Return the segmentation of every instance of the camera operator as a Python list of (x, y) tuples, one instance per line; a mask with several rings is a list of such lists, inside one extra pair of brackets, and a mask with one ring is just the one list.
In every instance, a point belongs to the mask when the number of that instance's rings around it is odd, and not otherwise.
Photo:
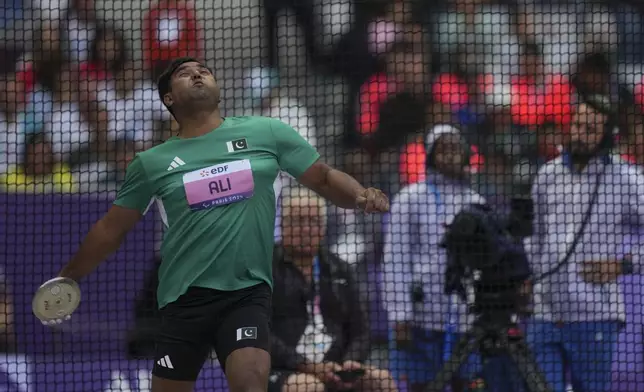
[(569, 365), (575, 392), (604, 392), (610, 389), (612, 357), (618, 334), (625, 320), (624, 299), (617, 281), (621, 275), (642, 272), (642, 263), (636, 234), (644, 220), (644, 178), (633, 165), (626, 164), (611, 152), (616, 123), (607, 97), (593, 96), (577, 106), (574, 112), (569, 143), (563, 155), (542, 167), (533, 184), (532, 191), (535, 218), (533, 234), (526, 242), (530, 263), (535, 275), (534, 296), (534, 318), (527, 323), (526, 337), (544, 374), (555, 392), (565, 392), (565, 363)]
[[(426, 181), (407, 186), (395, 197), (391, 210), (390, 221), (385, 240), (383, 278), (384, 304), (393, 327), (391, 345), (390, 368), (397, 379), (406, 377), (413, 391), (421, 391), (429, 381), (433, 380), (444, 362), (444, 351), (452, 351), (461, 334), (467, 331), (474, 318), (468, 313), (467, 304), (453, 296), (445, 295), (445, 274), (447, 259), (445, 249), (441, 246), (447, 225), (464, 206), (474, 203), (483, 204), (483, 198), (470, 188), (467, 176), (470, 149), (458, 129), (449, 125), (437, 125), (426, 135), (427, 171)], [(452, 381), (452, 391), (461, 391), (466, 380), (477, 370), (478, 358), (473, 355), (461, 369), (459, 379)], [(456, 316), (459, 320), (450, 320), (450, 315)], [(446, 330), (446, 324), (455, 331)], [(446, 344), (447, 337), (452, 339)]]

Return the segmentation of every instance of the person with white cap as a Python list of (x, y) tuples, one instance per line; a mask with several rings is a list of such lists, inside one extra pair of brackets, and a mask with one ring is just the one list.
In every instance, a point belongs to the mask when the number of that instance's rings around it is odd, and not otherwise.
[[(422, 390), (425, 384), (433, 379), (443, 363), (443, 349), (446, 337), (446, 324), (453, 324), (456, 334), (466, 332), (473, 319), (468, 315), (466, 303), (444, 294), (444, 275), (447, 259), (446, 252), (440, 245), (446, 230), (446, 226), (464, 206), (474, 203), (484, 203), (484, 199), (470, 188), (468, 180), (469, 148), (459, 129), (450, 125), (437, 125), (426, 134), (427, 180), (404, 187), (392, 202), (390, 219), (385, 238), (383, 277), (383, 296), (389, 319), (393, 324), (390, 368), (396, 377), (406, 376), (413, 392)], [(460, 370), (464, 377), (475, 363), (471, 358), (468, 364)], [(461, 380), (454, 380), (452, 390), (460, 390)], [(449, 320), (449, 313), (461, 316), (457, 321)], [(414, 351), (405, 350), (409, 346), (414, 346)]]
[[(459, 128), (452, 125), (442, 124), (433, 127), (425, 137), (426, 163), (427, 171), (425, 181), (409, 185), (401, 190), (395, 197), (391, 205), (390, 219), (385, 238), (383, 277), (383, 297), (389, 320), (393, 325), (391, 336), (390, 370), (396, 379), (406, 378), (411, 388), (411, 392), (424, 391), (428, 382), (432, 381), (453, 351), (462, 334), (468, 331), (475, 318), (468, 312), (468, 305), (455, 295), (445, 295), (445, 275), (447, 256), (442, 244), (447, 227), (463, 208), (472, 204), (487, 204), (484, 198), (471, 188), (469, 177), (470, 147)], [(487, 357), (484, 365), (478, 355), (471, 355), (463, 365), (456, 379), (452, 380), (452, 392), (463, 391), (465, 382), (483, 377), (488, 391), (501, 392), (520, 390), (519, 382), (506, 356)]]

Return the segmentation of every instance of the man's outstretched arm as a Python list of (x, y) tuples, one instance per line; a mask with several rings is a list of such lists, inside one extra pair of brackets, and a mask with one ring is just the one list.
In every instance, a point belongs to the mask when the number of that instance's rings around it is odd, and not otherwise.
[(153, 199), (153, 193), (148, 183), (147, 176), (140, 157), (136, 156), (128, 166), (125, 180), (111, 208), (92, 228), (82, 243), (79, 250), (68, 264), (60, 271), (59, 276), (70, 278), (76, 281), (83, 278), (92, 271), (111, 254), (117, 250), (125, 236), (137, 223), (150, 207)]
[(389, 207), (389, 202), (386, 196), (379, 190), (372, 188), (365, 188), (352, 177), (341, 171), (332, 168), (320, 160), (320, 154), (295, 130), (290, 126), (280, 121), (273, 119), (269, 119), (268, 124), (275, 140), (277, 157), (281, 169), (297, 179), (299, 183), (314, 191), (340, 208), (349, 209), (357, 208), (367, 212), (387, 212)]
[(339, 170), (334, 169), (320, 160), (318, 160), (312, 165), (298, 178), (298, 182), (314, 191), (337, 206), (346, 209), (351, 209), (358, 208), (366, 212), (386, 212), (389, 208), (389, 200), (381, 191), (373, 188), (365, 188), (351, 176)]
[(70, 262), (60, 271), (59, 276), (68, 278), (78, 281), (90, 273), (102, 262), (110, 255), (117, 250), (126, 235), (136, 224), (140, 220), (142, 215), (138, 210), (121, 207), (117, 205), (113, 205), (107, 213), (97, 222), (96, 222), (83, 241), (79, 249)]

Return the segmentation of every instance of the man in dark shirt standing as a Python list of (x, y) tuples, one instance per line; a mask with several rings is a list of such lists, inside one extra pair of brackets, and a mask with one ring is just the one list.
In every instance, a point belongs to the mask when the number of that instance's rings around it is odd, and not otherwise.
[[(269, 392), (322, 392), (328, 390), (340, 390), (398, 392), (395, 384), (388, 371), (370, 367), (362, 364), (370, 351), (368, 316), (349, 267), (346, 263), (320, 246), (325, 235), (326, 217), (326, 207), (323, 199), (306, 189), (295, 189), (282, 200), (282, 244), (275, 246), (273, 264), (274, 289), (273, 294), (272, 337), (272, 370), (269, 380)], [(341, 380), (337, 371), (357, 369), (363, 370), (365, 374), (349, 382)]]

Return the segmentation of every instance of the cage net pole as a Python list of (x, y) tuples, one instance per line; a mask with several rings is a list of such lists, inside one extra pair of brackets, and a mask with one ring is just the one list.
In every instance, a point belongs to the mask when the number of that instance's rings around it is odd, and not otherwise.
[[(106, 212), (124, 180), (126, 167), (136, 154), (161, 144), (180, 130), (158, 95), (155, 81), (171, 60), (185, 55), (200, 58), (213, 71), (222, 90), (220, 107), (224, 116), (268, 116), (287, 123), (320, 152), (323, 161), (386, 193), (392, 202), (390, 213), (369, 215), (332, 206), (302, 188), (287, 173), (279, 174), (282, 192), (276, 195), (275, 243), (278, 249), (298, 246), (334, 257), (333, 269), (301, 269), (304, 282), (319, 280), (326, 288), (318, 293), (299, 281), (279, 281), (295, 294), (285, 303), (274, 302), (274, 323), (288, 326), (275, 332), (302, 363), (357, 361), (368, 370), (361, 380), (350, 383), (355, 391), (422, 391), (441, 383), (454, 391), (641, 391), (644, 387), (644, 359), (639, 252), (644, 131), (643, 119), (644, 7), (633, 1), (574, 2), (446, 0), (436, 2), (417, 0), (155, 0), (148, 2), (114, 0), (4, 1), (0, 14), (0, 391), (52, 392), (57, 391), (150, 391), (159, 318), (156, 294), (166, 212), (155, 204), (125, 239), (119, 250), (81, 283), (82, 301), (72, 320), (55, 327), (43, 327), (32, 312), (32, 296), (41, 283), (55, 276), (73, 255), (89, 229)], [(441, 244), (454, 217), (470, 204), (485, 203), (495, 212), (505, 231), (525, 252), (532, 274), (520, 288), (532, 304), (516, 323), (503, 323), (472, 313), (473, 285), (464, 297), (445, 291), (451, 254)], [(304, 374), (300, 365), (288, 368), (276, 356), (269, 380), (269, 391), (316, 391), (334, 387), (321, 371)], [(213, 351), (199, 375), (195, 391), (225, 390), (229, 386)], [(476, 273), (489, 279), (475, 287), (497, 293), (506, 267)], [(536, 366), (520, 365), (500, 347), (501, 341), (533, 356)], [(497, 337), (472, 344), (472, 354), (458, 351), (469, 331)], [(447, 365), (461, 355), (448, 379), (436, 380)], [(547, 390), (530, 387), (545, 378)]]

